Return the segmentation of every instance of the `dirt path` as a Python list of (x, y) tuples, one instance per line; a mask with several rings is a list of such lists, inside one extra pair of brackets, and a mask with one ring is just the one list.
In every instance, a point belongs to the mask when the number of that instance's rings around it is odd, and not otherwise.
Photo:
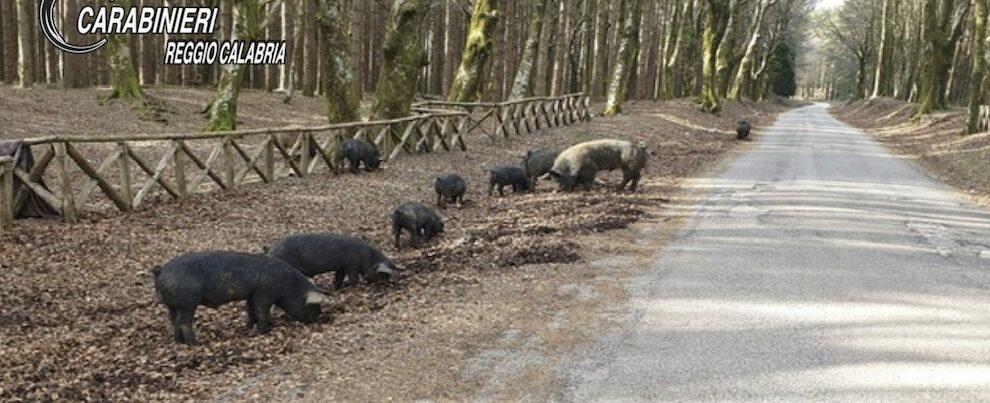
[[(595, 313), (603, 298), (623, 298), (608, 280), (613, 275), (593, 258), (635, 246), (616, 234), (643, 219), (660, 220), (680, 180), (710, 165), (735, 146), (730, 133), (697, 129), (701, 127), (731, 128), (735, 119), (745, 115), (766, 123), (779, 107), (730, 105), (719, 119), (698, 111), (687, 101), (630, 105), (630, 115), (495, 143), (477, 141), (468, 152), (401, 158), (375, 174), (317, 177), (200, 196), (179, 202), (164, 202), (137, 213), (88, 218), (74, 226), (48, 221), (20, 221), (17, 232), (0, 234), (0, 339), (0, 400), (79, 399), (170, 399), (219, 397), (233, 400), (279, 398), (342, 399), (444, 397), (467, 396), (489, 383), (484, 347), (529, 339), (512, 336), (526, 332), (545, 335), (546, 344), (563, 348), (583, 340), (565, 327)], [(391, 287), (358, 287), (337, 294), (334, 307), (318, 325), (304, 326), (277, 318), (275, 331), (265, 337), (243, 332), (241, 305), (198, 311), (197, 331), (205, 345), (191, 348), (171, 343), (163, 309), (153, 303), (148, 268), (182, 252), (213, 249), (258, 250), (286, 233), (329, 231), (359, 235), (385, 247), (388, 243), (388, 212), (403, 200), (432, 201), (432, 178), (451, 170), (465, 174), (471, 187), (466, 207), (442, 211), (448, 231), (441, 239), (418, 251), (385, 249), (404, 268), (404, 280)], [(530, 146), (559, 147), (604, 136), (647, 141), (653, 155), (642, 192), (619, 195), (599, 189), (590, 193), (556, 194), (548, 183), (532, 194), (494, 198), (484, 196), (485, 169), (496, 164), (517, 162)], [(691, 124), (688, 128), (657, 118), (677, 115)]]
[(990, 311), (981, 308), (990, 296), (986, 284), (990, 283), (990, 212), (963, 200), (943, 184), (926, 177), (917, 166), (892, 156), (865, 134), (831, 117), (822, 103), (783, 113), (752, 147), (717, 175), (699, 180), (693, 191), (701, 197), (683, 231), (637, 275), (625, 283), (631, 298), (622, 314), (632, 319), (576, 355), (574, 363), (556, 369), (568, 381), (562, 401), (921, 401), (937, 395), (940, 401), (986, 401), (990, 396)]

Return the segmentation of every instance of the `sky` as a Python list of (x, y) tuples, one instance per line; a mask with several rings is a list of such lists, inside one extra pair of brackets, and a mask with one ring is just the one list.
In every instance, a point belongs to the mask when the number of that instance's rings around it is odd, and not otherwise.
[(817, 6), (815, 6), (819, 9), (829, 8), (833, 8), (838, 6), (844, 3), (845, 0), (819, 0)]

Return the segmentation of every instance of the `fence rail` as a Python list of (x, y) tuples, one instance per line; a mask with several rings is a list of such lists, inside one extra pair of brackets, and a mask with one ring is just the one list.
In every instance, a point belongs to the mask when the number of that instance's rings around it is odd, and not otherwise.
[[(415, 104), (413, 116), (399, 119), (273, 129), (260, 129), (225, 132), (110, 136), (54, 136), (24, 139), (24, 145), (15, 156), (0, 157), (0, 227), (10, 228), (30, 192), (51, 206), (68, 222), (76, 222), (81, 212), (110, 210), (131, 211), (161, 198), (181, 199), (197, 193), (233, 189), (248, 183), (270, 183), (286, 177), (303, 177), (322, 172), (337, 172), (341, 167), (340, 144), (348, 138), (362, 139), (376, 146), (385, 159), (392, 159), (404, 152), (408, 154), (467, 149), (466, 136), (479, 130), (495, 138), (590, 120), (589, 101), (583, 94), (576, 94), (553, 98), (534, 98), (502, 103), (458, 103), (431, 101)], [(19, 167), (17, 162), (26, 148), (36, 157), (31, 169)]]
[[(500, 136), (508, 138), (513, 134), (520, 134), (587, 121), (592, 119), (590, 108), (590, 98), (581, 93), (577, 93), (555, 97), (538, 97), (497, 103), (487, 102), (463, 102), (427, 101), (414, 105), (414, 110), (427, 110), (434, 108), (463, 111), (469, 114), (469, 127), (471, 131), (478, 129), (493, 139)], [(493, 124), (494, 128), (492, 132), (487, 124)]]

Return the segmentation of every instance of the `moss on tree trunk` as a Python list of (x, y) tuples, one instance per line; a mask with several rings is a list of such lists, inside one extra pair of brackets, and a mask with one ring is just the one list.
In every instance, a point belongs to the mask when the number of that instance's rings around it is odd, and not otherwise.
[(534, 91), (536, 74), (537, 70), (537, 61), (540, 44), (540, 39), (543, 28), (543, 21), (547, 0), (534, 0), (532, 12), (528, 26), (525, 46), (519, 62), (512, 89), (509, 98), (512, 100), (520, 99), (533, 96)]
[(716, 76), (718, 95), (723, 98), (727, 95), (731, 81), (731, 72), (735, 69), (735, 65), (738, 61), (735, 56), (736, 38), (739, 22), (742, 16), (737, 14), (744, 8), (739, 6), (739, 0), (730, 0), (728, 21), (726, 27), (726, 32), (724, 33), (716, 54)]
[(699, 101), (703, 109), (713, 113), (719, 111), (721, 106), (718, 93), (716, 71), (717, 54), (718, 48), (726, 29), (729, 11), (728, 0), (707, 0), (708, 7), (705, 13), (706, 19), (705, 27), (702, 38), (703, 42), (702, 86)]
[(755, 61), (757, 46), (760, 45), (763, 20), (767, 9), (770, 5), (770, 0), (760, 0), (754, 16), (750, 33), (750, 37), (745, 51), (740, 62), (732, 88), (729, 94), (729, 98), (739, 100), (751, 93), (752, 79)]
[(618, 54), (609, 85), (606, 108), (603, 113), (604, 116), (613, 116), (621, 113), (622, 105), (626, 99), (632, 71), (636, 66), (639, 50), (639, 34), (638, 23), (640, 19), (640, 0), (622, 0), (620, 7), (620, 14), (622, 18), (622, 32)]
[(408, 116), (416, 93), (420, 69), (426, 64), (426, 56), (422, 41), (425, 15), (430, 4), (430, 0), (394, 0), (382, 49), (382, 64), (371, 113), (372, 119), (390, 119)]
[(926, 114), (934, 111), (947, 109), (948, 105), (946, 90), (956, 44), (963, 31), (965, 18), (971, 3), (965, 0), (964, 10), (958, 20), (953, 22), (953, 16), (957, 14), (955, 0), (926, 0), (924, 4), (924, 32), (926, 43), (922, 72), (919, 82), (920, 92), (918, 115)]
[(342, 2), (335, 0), (317, 0), (317, 8), (316, 21), (319, 29), (319, 33), (323, 39), (325, 60), (322, 80), (327, 106), (327, 115), (329, 123), (359, 121), (360, 98), (357, 86), (351, 68), (351, 34), (349, 24), (349, 17), (345, 11)]
[(979, 131), (979, 110), (984, 101), (984, 92), (986, 79), (985, 68), (985, 42), (987, 38), (987, 0), (973, 0), (974, 23), (972, 37), (972, 76), (970, 80), (969, 96), (969, 113), (967, 121), (967, 133), (971, 134)]
[[(100, 101), (119, 100), (126, 101), (142, 120), (165, 121), (164, 115), (168, 110), (164, 102), (146, 95), (140, 83), (139, 77), (133, 61), (130, 39), (128, 35), (112, 35), (108, 38), (107, 47), (107, 62), (111, 92)], [(132, 0), (116, 0), (115, 5), (129, 9), (132, 5)]]
[[(222, 65), (217, 87), (217, 93), (207, 108), (208, 122), (204, 131), (226, 131), (237, 130), (237, 108), (239, 95), (243, 79), (243, 66), (235, 65)], [(259, 29), (259, 20), (262, 6), (260, 0), (239, 0), (234, 3), (233, 12), (234, 25), (231, 34), (231, 40), (251, 40), (260, 36)]]
[(493, 38), (499, 17), (497, 0), (478, 0), (474, 9), (460, 66), (457, 71), (447, 100), (457, 102), (480, 101), (483, 95), (486, 75), (484, 70), (492, 53), (493, 47)]

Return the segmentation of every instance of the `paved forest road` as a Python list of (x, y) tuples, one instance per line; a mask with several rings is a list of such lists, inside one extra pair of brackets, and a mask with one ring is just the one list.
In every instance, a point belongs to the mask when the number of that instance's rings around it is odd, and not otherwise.
[(657, 256), (650, 271), (631, 280), (630, 328), (605, 337), (573, 366), (559, 369), (571, 382), (563, 397), (575, 401), (624, 400), (990, 400), (990, 213), (968, 203), (903, 160), (892, 156), (867, 136), (829, 116), (823, 103), (788, 112), (718, 178), (697, 181), (700, 202), (679, 238)]

